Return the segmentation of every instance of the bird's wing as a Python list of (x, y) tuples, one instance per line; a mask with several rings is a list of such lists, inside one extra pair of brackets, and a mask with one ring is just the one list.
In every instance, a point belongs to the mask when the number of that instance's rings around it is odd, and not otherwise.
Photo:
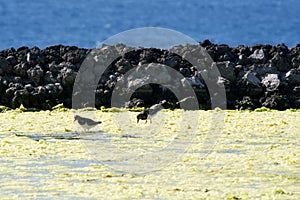
[(196, 98), (191, 96), (190, 96), (188, 97), (187, 97), (177, 102), (177, 104), (182, 103), (189, 100), (194, 99)]
[(152, 116), (156, 114), (161, 110), (164, 108), (160, 103), (159, 104), (155, 104), (150, 107), (149, 110), (149, 115)]

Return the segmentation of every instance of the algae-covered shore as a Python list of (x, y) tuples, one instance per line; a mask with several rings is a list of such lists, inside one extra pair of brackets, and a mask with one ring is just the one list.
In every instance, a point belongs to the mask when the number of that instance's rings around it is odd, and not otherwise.
[[(67, 136), (76, 133), (76, 127), (73, 122), (75, 110), (64, 109), (49, 111), (27, 112), (18, 109), (5, 111), (0, 114), (0, 199), (7, 199), (300, 199), (300, 145), (299, 138), (300, 122), (300, 110), (273, 111), (266, 109), (256, 110), (256, 112), (242, 111), (224, 111), (224, 125), (217, 135), (216, 142), (210, 153), (204, 157), (197, 154), (204, 139), (210, 133), (210, 115), (213, 111), (188, 111), (176, 110), (171, 112), (165, 111), (167, 118), (163, 121), (164, 127), (152, 137), (161, 137), (159, 145), (164, 142), (165, 136), (171, 133), (177, 134), (176, 123), (183, 112), (197, 112), (199, 123), (194, 137), (197, 142), (192, 144), (186, 152), (180, 157), (176, 158), (158, 171), (141, 174), (118, 172), (109, 166), (99, 162), (93, 157), (80, 138), (71, 139)], [(97, 110), (94, 118), (103, 122), (100, 126), (95, 127), (94, 131), (100, 130), (109, 134), (120, 134), (125, 132), (114, 121), (114, 112), (105, 112)], [(137, 125), (135, 120), (136, 112), (123, 111), (118, 113), (128, 114), (133, 123), (122, 127), (124, 129), (136, 127), (135, 130), (147, 130), (152, 126), (148, 123), (141, 123)], [(67, 137), (41, 137), (44, 136), (54, 136), (58, 134), (63, 135)], [(152, 124), (160, 123), (158, 118), (154, 118)], [(143, 141), (142, 137), (129, 139)], [(34, 134), (39, 136), (35, 138), (26, 136)], [(135, 148), (135, 146), (130, 147), (127, 144), (126, 148)], [(128, 137), (123, 139), (128, 142)]]

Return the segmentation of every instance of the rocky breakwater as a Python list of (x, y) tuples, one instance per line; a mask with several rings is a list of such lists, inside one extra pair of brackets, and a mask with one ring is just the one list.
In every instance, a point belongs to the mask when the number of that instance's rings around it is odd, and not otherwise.
[(290, 49), (283, 44), (280, 44), (275, 46), (258, 44), (250, 47), (242, 45), (232, 48), (226, 45), (217, 45), (211, 44), (208, 40), (201, 43), (206, 49), (216, 63), (222, 75), (225, 79), (228, 103), (228, 108), (251, 109), (261, 107), (265, 107), (282, 110), (289, 108), (300, 108), (300, 94), (299, 90), (300, 82), (300, 44)]
[(17, 49), (12, 48), (0, 51), (0, 105), (16, 108), (22, 104), (27, 108), (50, 109), (54, 106), (62, 103), (68, 107), (71, 106), (72, 89), (79, 67), (89, 51), (90, 50), (74, 47), (58, 45), (41, 50), (37, 47), (30, 48), (26, 47), (21, 47)]
[[(200, 43), (215, 62), (221, 74), (219, 81), (225, 85), (227, 97), (227, 108), (232, 109), (254, 109), (260, 107), (265, 107), (282, 110), (289, 108), (300, 108), (300, 45), (289, 49), (284, 43), (275, 46), (258, 44), (249, 47), (242, 45), (235, 47), (230, 47), (226, 45), (216, 45), (207, 40)], [(79, 69), (83, 61), (92, 50), (59, 45), (43, 49), (23, 47), (16, 49), (12, 48), (0, 51), (0, 104), (14, 108), (18, 107), (22, 104), (26, 107), (32, 107), (42, 109), (48, 109), (62, 102), (67, 107), (71, 107), (72, 89)], [(210, 109), (210, 98), (204, 81), (197, 69), (179, 56), (166, 50), (151, 48), (137, 48), (118, 58), (111, 64), (100, 79), (95, 93), (96, 97), (96, 107), (104, 106), (109, 107), (111, 94), (117, 82), (129, 70), (147, 63), (156, 63), (167, 65), (181, 73), (192, 86), (196, 92), (201, 108)], [(164, 99), (170, 107), (179, 106), (174, 102), (178, 101), (171, 91), (156, 84), (151, 84), (140, 88), (132, 95), (132, 99), (126, 106), (131, 107), (154, 104)], [(121, 48), (120, 47), (106, 47), (109, 48)]]

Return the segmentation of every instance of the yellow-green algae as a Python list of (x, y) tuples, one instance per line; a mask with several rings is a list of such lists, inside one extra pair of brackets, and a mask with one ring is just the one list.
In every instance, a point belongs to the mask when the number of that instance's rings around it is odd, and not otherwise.
[[(192, 152), (201, 149), (201, 143), (211, 127), (210, 115), (212, 111), (199, 111), (199, 125), (196, 135), (199, 144), (193, 144), (184, 155), (168, 165), (159, 172), (140, 175), (125, 173), (118, 173), (109, 167), (99, 163), (90, 155), (85, 146), (80, 140), (67, 140), (49, 139), (36, 141), (26, 137), (19, 137), (12, 134), (15, 132), (43, 134), (56, 133), (73, 133), (76, 129), (73, 120), (75, 111), (59, 108), (52, 111), (22, 112), (25, 110), (4, 110), (0, 115), (0, 199), (32, 199), (36, 198), (61, 199), (217, 199), (300, 199), (300, 112), (296, 110), (276, 111), (260, 109), (256, 112), (242, 111), (225, 111), (224, 126), (218, 135), (217, 142), (211, 153), (204, 157), (200, 157)], [(96, 117), (103, 122), (99, 128), (108, 133), (121, 133), (133, 127), (132, 123), (122, 128), (116, 126), (112, 111), (128, 113), (124, 110), (108, 109), (102, 108), (102, 111), (96, 111)], [(177, 123), (183, 110), (176, 110), (171, 112), (166, 112), (169, 116), (164, 123), (164, 128), (158, 133), (165, 139), (169, 133), (178, 131)], [(137, 130), (147, 130), (149, 124), (140, 123)], [(135, 121), (136, 112), (128, 112), (130, 117)], [(165, 142), (148, 144), (154, 146), (163, 146)], [(192, 127), (186, 127), (187, 131)]]

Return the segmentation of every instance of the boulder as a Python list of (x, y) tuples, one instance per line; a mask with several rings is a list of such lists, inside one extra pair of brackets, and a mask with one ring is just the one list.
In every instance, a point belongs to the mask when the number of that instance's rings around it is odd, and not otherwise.
[(201, 42), (200, 43), (201, 46), (204, 47), (208, 47), (212, 45), (211, 41), (210, 41), (207, 39)]
[(25, 78), (27, 77), (28, 64), (26, 63), (20, 63), (14, 66), (13, 71), (14, 75), (15, 75)]
[(300, 83), (300, 70), (294, 69), (292, 69), (285, 74), (285, 78), (290, 85), (299, 85)]
[(132, 66), (129, 61), (123, 58), (122, 58), (116, 62), (117, 72), (121, 73), (122, 74), (126, 72), (127, 71), (132, 68)]
[(30, 107), (29, 92), (25, 89), (21, 89), (23, 90), (19, 90), (15, 91), (14, 96), (12, 100), (12, 107), (14, 108), (18, 108), (22, 104), (26, 107)]
[(192, 77), (186, 77), (181, 80), (181, 81), (183, 85), (183, 86), (187, 86), (187, 84), (188, 84), (193, 87), (199, 88), (203, 88), (205, 87), (204, 83), (202, 83), (201, 79), (199, 77), (195, 77), (196, 76)]
[(300, 93), (300, 86), (297, 86), (293, 88), (293, 91), (294, 93), (299, 95)]
[(289, 71), (292, 67), (292, 65), (288, 57), (283, 55), (284, 54), (280, 53), (277, 52), (271, 60), (272, 63), (276, 66), (277, 70), (281, 72), (285, 72)]
[(186, 76), (190, 76), (190, 70), (187, 68), (183, 68), (182, 66), (179, 70), (179, 71), (182, 75), (186, 77)]
[(32, 84), (26, 84), (24, 87), (24, 89), (28, 91), (29, 93), (33, 91), (34, 90), (34, 86), (33, 88)]
[(271, 109), (284, 110), (287, 108), (289, 108), (290, 104), (289, 100), (286, 95), (277, 94), (275, 93), (265, 99), (265, 100), (262, 104), (262, 106), (266, 107)]
[[(223, 44), (219, 45), (213, 44), (209, 41), (204, 41), (199, 45), (174, 46), (171, 50), (164, 50), (152, 48), (136, 48), (128, 47), (122, 44), (113, 46), (104, 45), (97, 51), (93, 52), (89, 49), (84, 49), (73, 46), (67, 46), (59, 45), (48, 47), (42, 50), (36, 47), (31, 48), (21, 47), (16, 50), (12, 48), (0, 51), (0, 105), (17, 107), (21, 103), (29, 107), (49, 108), (47, 106), (62, 103), (71, 106), (72, 89), (80, 66), (86, 55), (90, 53), (91, 66), (97, 66), (101, 64), (98, 58), (102, 56), (121, 54), (117, 59), (110, 63), (102, 77), (92, 76), (82, 83), (82, 90), (89, 89), (91, 80), (99, 80), (95, 94), (97, 107), (103, 106), (110, 107), (110, 99), (117, 82), (129, 88), (137, 84), (146, 83), (150, 80), (149, 76), (154, 77), (153, 82), (158, 79), (167, 85), (162, 89), (152, 84), (138, 88), (130, 98), (144, 99), (144, 105), (150, 105), (164, 99), (170, 102), (176, 102), (176, 98), (170, 89), (170, 86), (177, 88), (181, 83), (192, 85), (202, 108), (209, 108), (210, 98), (205, 81), (216, 74), (210, 74), (210, 58), (196, 59), (199, 52), (203, 47), (207, 50), (203, 55), (208, 53), (216, 64), (221, 75), (218, 79), (210, 80), (219, 85), (225, 85), (228, 99), (228, 108), (249, 109), (264, 105), (271, 108), (283, 109), (290, 106), (299, 108), (300, 104), (300, 44), (290, 49), (283, 44), (274, 46), (259, 44), (247, 47), (243, 45), (233, 48)], [(179, 80), (162, 68), (156, 67), (162, 64), (166, 65), (182, 74), (184, 78)], [(136, 66), (137, 70), (127, 78), (123, 75)], [(200, 70), (192, 64), (201, 61), (205, 62), (199, 66)], [(94, 74), (98, 73), (98, 68), (94, 67)], [(123, 91), (128, 93), (127, 89)], [(147, 69), (150, 65), (152, 68)]]
[(300, 56), (295, 56), (297, 57), (293, 57), (291, 61), (292, 63), (292, 67), (294, 68), (298, 68), (300, 65)]
[(233, 82), (236, 80), (235, 71), (234, 73), (235, 67), (236, 66), (232, 63), (228, 61), (224, 62), (217, 62), (217, 66), (220, 72), (221, 76), (230, 81)]
[(265, 76), (261, 82), (264, 87), (265, 87), (267, 91), (276, 91), (280, 85), (281, 82), (278, 76), (278, 74), (269, 74)]
[(42, 68), (38, 65), (33, 68), (28, 69), (27, 72), (28, 77), (36, 84), (34, 85), (38, 85), (43, 78), (43, 72)]
[(15, 58), (16, 57), (11, 55), (6, 58), (6, 59), (11, 66), (13, 66), (17, 64), (17, 59)]
[(12, 66), (5, 58), (1, 57), (0, 58), (0, 70), (1, 68), (0, 73), (0, 75), (5, 74), (10, 74), (12, 71)]
[(236, 100), (236, 103), (235, 108), (239, 110), (252, 110), (256, 108), (257, 106), (255, 101), (254, 103), (254, 101), (251, 97), (247, 96), (245, 96), (241, 99), (243, 100)]
[(60, 71), (59, 77), (61, 78), (61, 82), (64, 87), (72, 87), (75, 81), (77, 74), (78, 73), (73, 70), (69, 68), (66, 67), (64, 68)]
[(55, 83), (59, 83), (60, 81), (57, 76), (54, 75), (51, 71), (47, 71), (44, 76), (44, 84)]
[(131, 101), (125, 103), (125, 108), (131, 108), (144, 107), (144, 101), (142, 99), (134, 98), (130, 100)]
[(270, 63), (266, 63), (264, 64), (255, 64), (250, 67), (252, 69), (253, 73), (255, 73), (258, 77), (265, 76), (267, 74), (271, 74), (269, 73), (273, 74), (278, 73), (277, 68), (273, 65), (275, 64)]
[(260, 95), (263, 91), (263, 89), (261, 85), (260, 81), (255, 75), (255, 74), (250, 71), (246, 72), (248, 73), (245, 73), (241, 80), (239, 80), (236, 86), (238, 88), (239, 88), (237, 92), (238, 92), (242, 95), (249, 96), (255, 96)]
[(243, 76), (242, 81), (243, 81), (245, 85), (250, 85), (258, 87), (261, 87), (261, 83), (260, 83), (261, 81), (251, 72), (249, 71)]
[(263, 49), (256, 49), (253, 54), (250, 55), (249, 58), (253, 63), (257, 63), (261, 62), (260, 63), (266, 60), (266, 57)]
[(249, 64), (250, 60), (248, 57), (243, 54), (242, 54), (238, 56), (238, 59), (237, 64), (240, 65), (245, 65)]

